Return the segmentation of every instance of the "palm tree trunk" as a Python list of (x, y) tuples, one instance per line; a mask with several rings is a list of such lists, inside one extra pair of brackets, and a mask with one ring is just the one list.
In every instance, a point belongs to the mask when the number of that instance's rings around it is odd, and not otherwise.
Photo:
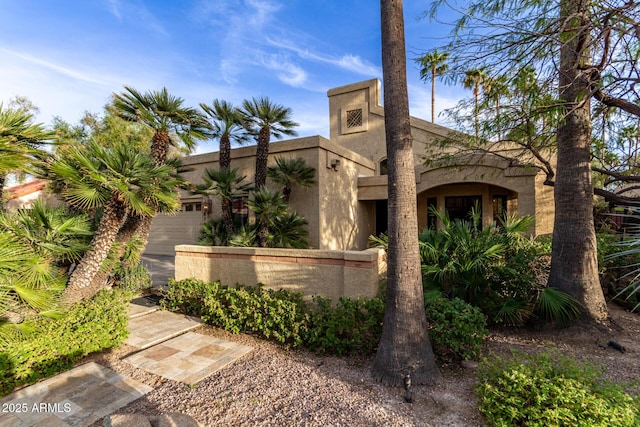
[(428, 327), (425, 313), (419, 255), (414, 160), (408, 102), (406, 75), (406, 59), (404, 37), (404, 21), (401, 0), (381, 0), (382, 58), (383, 65), (385, 129), (388, 161), (388, 225), (389, 241), (387, 259), (387, 294), (382, 335), (372, 368), (372, 374), (377, 380), (390, 385), (402, 385), (407, 378), (414, 384), (433, 383), (440, 377), (428, 335)]
[(262, 188), (266, 185), (268, 156), (270, 139), (270, 129), (267, 127), (262, 127), (259, 133), (256, 151), (255, 181), (255, 189), (256, 191)]
[(436, 69), (436, 65), (432, 66), (432, 92), (431, 96), (432, 116), (432, 123), (436, 122), (435, 121), (435, 91)]
[(221, 202), (222, 206), (222, 217), (226, 232), (226, 238), (224, 242), (224, 246), (228, 244), (229, 240), (233, 234), (233, 226), (232, 205), (232, 201), (225, 197), (223, 197)]
[(226, 170), (230, 170), (230, 161), (231, 152), (230, 139), (229, 135), (225, 133), (221, 136), (220, 140), (219, 155), (219, 163), (220, 169)]
[(561, 22), (573, 22), (573, 26), (565, 30), (572, 37), (561, 46), (559, 82), (560, 98), (566, 107), (566, 115), (557, 130), (557, 171), (554, 189), (555, 207), (555, 218), (552, 245), (552, 258), (549, 285), (569, 293), (582, 305), (585, 319), (603, 323), (609, 315), (599, 280), (596, 239), (593, 218), (593, 190), (590, 157), (591, 140), (590, 95), (588, 79), (582, 76), (583, 63), (588, 60), (586, 48), (590, 43), (589, 28), (581, 18), (587, 7), (582, 0), (561, 0), (561, 9), (565, 15)]
[[(228, 171), (230, 170), (230, 164), (231, 148), (229, 135), (226, 133), (221, 136), (220, 141), (219, 161), (220, 169)], [(224, 197), (222, 200), (222, 215), (227, 233), (227, 241), (233, 233), (233, 219), (232, 202)]]
[(170, 143), (170, 135), (166, 132), (160, 131), (156, 131), (152, 138), (151, 149), (151, 153), (156, 165), (165, 165), (168, 154), (168, 151)]
[(72, 304), (93, 295), (98, 289), (90, 287), (103, 262), (106, 258), (116, 238), (118, 232), (125, 219), (126, 215), (124, 209), (119, 201), (112, 199), (105, 207), (99, 224), (91, 243), (91, 248), (85, 254), (71, 275), (66, 289), (63, 294), (63, 298), (67, 303)]

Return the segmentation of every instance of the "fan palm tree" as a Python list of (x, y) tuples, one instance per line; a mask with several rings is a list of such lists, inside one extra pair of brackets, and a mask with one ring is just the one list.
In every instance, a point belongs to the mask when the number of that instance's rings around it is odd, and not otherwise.
[(415, 173), (407, 90), (403, 8), (401, 0), (380, 0), (381, 13), (382, 57), (384, 85), (384, 111), (386, 142), (388, 161), (388, 218), (389, 240), (386, 299), (382, 334), (371, 371), (374, 378), (389, 385), (403, 385), (432, 383), (440, 376), (430, 342), (424, 304), (419, 255)]
[(293, 186), (309, 187), (314, 184), (315, 170), (313, 167), (307, 166), (305, 160), (301, 158), (289, 159), (277, 157), (275, 166), (269, 166), (267, 169), (267, 176), (274, 182), (283, 186), (282, 192), (285, 203), (288, 205)]
[(415, 60), (420, 66), (420, 79), (424, 81), (431, 80), (431, 89), (432, 123), (435, 121), (435, 84), (437, 77), (442, 75), (448, 71), (448, 64), (445, 62), (449, 59), (449, 54), (445, 52), (439, 52), (437, 49)]
[(53, 265), (51, 258), (37, 251), (31, 246), (26, 245), (10, 233), (0, 230), (0, 350), (9, 342), (17, 338), (20, 332), (28, 331), (29, 320), (36, 314), (47, 316), (57, 314), (59, 307), (59, 296), (64, 288), (65, 278), (58, 268)]
[(244, 182), (246, 176), (240, 175), (237, 168), (230, 170), (219, 168), (221, 169), (206, 169), (203, 179), (204, 183), (196, 187), (195, 193), (200, 194), (213, 195), (220, 198), (222, 207), (222, 216), (227, 238), (223, 243), (228, 244), (228, 238), (232, 236), (233, 232), (233, 228), (232, 205), (234, 198), (251, 190), (250, 184)]
[(268, 190), (263, 188), (253, 193), (253, 199), (247, 202), (248, 206), (255, 213), (257, 232), (257, 242), (259, 247), (266, 247), (269, 239), (269, 229), (274, 227), (280, 217), (283, 217), (287, 212), (287, 206), (284, 201), (283, 196), (280, 192)]
[[(132, 88), (125, 86), (125, 91), (120, 94), (114, 94), (113, 113), (128, 121), (139, 123), (153, 130), (150, 151), (157, 166), (166, 164), (170, 146), (184, 148), (188, 153), (194, 148), (197, 140), (205, 139), (210, 131), (210, 126), (202, 114), (197, 109), (183, 106), (184, 100), (169, 94), (166, 88), (156, 91), (147, 92), (143, 94)], [(129, 241), (136, 236), (141, 243), (139, 251), (143, 251), (147, 243), (153, 216), (133, 214), (128, 219), (118, 240)]]
[(58, 265), (68, 265), (79, 260), (89, 247), (89, 243), (93, 232), (90, 217), (83, 213), (71, 212), (64, 206), (51, 207), (46, 205), (44, 201), (37, 199), (29, 209), (23, 209), (13, 212), (0, 212), (0, 231), (12, 236), (18, 242), (29, 247), (35, 252), (51, 260)]
[(91, 286), (93, 280), (107, 256), (115, 240), (116, 236), (128, 214), (135, 214), (145, 217), (151, 217), (157, 212), (176, 212), (179, 208), (179, 200), (176, 188), (181, 181), (175, 176), (174, 166), (158, 165), (149, 155), (136, 150), (132, 150), (122, 144), (111, 147), (103, 147), (94, 142), (84, 145), (76, 145), (65, 151), (62, 157), (54, 159), (48, 166), (48, 175), (62, 184), (61, 195), (72, 207), (82, 210), (102, 210), (100, 219), (89, 249), (84, 255), (71, 275), (64, 295), (67, 302), (72, 303), (91, 296), (98, 290)]
[(479, 136), (479, 99), (480, 89), (484, 80), (487, 76), (486, 72), (481, 68), (477, 68), (465, 71), (465, 77), (463, 80), (463, 84), (465, 88), (474, 90), (473, 91), (475, 102), (474, 115), (475, 121), (475, 135), (477, 139)]
[(208, 124), (202, 115), (197, 109), (183, 106), (184, 100), (169, 94), (166, 88), (156, 91), (147, 92), (143, 94), (130, 87), (125, 86), (125, 91), (120, 94), (114, 94), (114, 113), (125, 120), (138, 123), (150, 128), (154, 131), (151, 143), (151, 151), (154, 161), (159, 165), (165, 164), (171, 145), (180, 149), (180, 142), (189, 153), (195, 146), (197, 141), (207, 137)]
[(210, 135), (212, 138), (219, 139), (219, 165), (221, 169), (230, 170), (231, 143), (243, 144), (247, 142), (249, 136), (243, 124), (243, 117), (239, 110), (230, 103), (224, 100), (214, 99), (211, 105), (201, 103), (200, 106), (208, 120), (211, 127)]
[(42, 153), (38, 148), (44, 143), (51, 139), (53, 135), (45, 130), (41, 124), (36, 124), (32, 123), (33, 115), (23, 109), (16, 110), (4, 107), (0, 103), (0, 198), (1, 198), (7, 175), (12, 172), (18, 171), (23, 172), (28, 172), (31, 168), (32, 163), (37, 160)]
[(292, 110), (281, 105), (272, 103), (267, 97), (261, 97), (250, 100), (245, 100), (241, 110), (247, 130), (253, 135), (257, 137), (257, 141), (255, 175), (255, 189), (258, 190), (264, 187), (266, 183), (267, 173), (267, 166), (269, 147), (271, 136), (280, 139), (284, 136), (295, 136), (297, 133), (292, 129), (299, 125), (291, 120)]
[(503, 75), (495, 77), (487, 77), (483, 82), (482, 86), (488, 100), (493, 103), (496, 115), (497, 131), (498, 141), (502, 140), (502, 134), (501, 129), (502, 125), (501, 121), (500, 102), (503, 97), (510, 95), (510, 90), (507, 81), (507, 76)]

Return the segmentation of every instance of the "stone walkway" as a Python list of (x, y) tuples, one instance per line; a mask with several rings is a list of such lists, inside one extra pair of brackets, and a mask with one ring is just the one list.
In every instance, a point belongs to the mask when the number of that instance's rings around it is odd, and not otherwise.
[[(148, 393), (152, 388), (140, 382), (123, 376), (94, 362), (80, 366), (15, 392), (0, 399), (0, 427), (29, 427), (33, 426), (52, 427), (87, 426)], [(141, 350), (123, 359), (136, 367), (172, 380), (194, 384), (209, 376), (251, 351), (250, 347), (195, 333), (190, 331), (202, 324), (200, 319), (160, 310), (150, 301), (135, 301), (139, 303), (130, 305), (129, 337), (125, 343)]]

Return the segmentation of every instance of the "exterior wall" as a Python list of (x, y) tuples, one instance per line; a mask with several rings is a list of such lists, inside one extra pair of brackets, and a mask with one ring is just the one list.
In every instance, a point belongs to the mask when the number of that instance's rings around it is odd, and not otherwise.
[[(357, 175), (373, 175), (375, 166), (372, 162), (319, 136), (274, 142), (270, 144), (269, 164), (275, 164), (276, 157), (303, 158), (308, 165), (316, 169), (316, 183), (309, 188), (293, 188), (290, 203), (291, 209), (307, 219), (309, 233), (308, 240), (312, 248), (327, 250), (345, 250), (366, 247), (367, 232), (366, 225), (366, 214), (359, 213), (357, 195)], [(183, 202), (200, 202), (209, 209), (198, 212), (181, 212), (174, 216), (160, 216), (154, 219), (146, 254), (174, 255), (174, 245), (196, 243), (202, 223), (211, 218), (221, 218), (221, 205), (216, 197), (203, 198), (183, 191), (181, 197)], [(202, 184), (206, 169), (218, 167), (219, 152), (190, 156), (183, 159), (183, 166), (191, 170), (182, 174), (192, 184)], [(231, 153), (231, 166), (247, 177), (245, 183), (253, 183), (255, 167), (255, 146), (234, 148)], [(268, 180), (267, 188), (280, 189)], [(336, 166), (332, 167), (338, 159)]]
[[(387, 157), (380, 81), (373, 79), (328, 90), (329, 106), (330, 140), (318, 136), (274, 142), (270, 145), (269, 163), (274, 165), (276, 157), (301, 157), (316, 170), (316, 184), (308, 189), (294, 188), (290, 204), (292, 209), (307, 219), (310, 246), (323, 250), (349, 250), (366, 248), (368, 236), (375, 233), (376, 220), (374, 200), (387, 200), (387, 177), (380, 175), (379, 162)], [(536, 215), (534, 234), (551, 233), (553, 225), (553, 188), (543, 186), (544, 174), (519, 166), (513, 166), (503, 158), (490, 155), (469, 156), (460, 160), (460, 166), (443, 168), (427, 168), (421, 164), (427, 147), (433, 147), (434, 143), (452, 135), (452, 130), (423, 120), (411, 117), (416, 169), (417, 203), (421, 224), (426, 223), (426, 197), (438, 197), (438, 206), (443, 206), (446, 195), (483, 195), (483, 224), (489, 224), (493, 217), (491, 198), (498, 190), (508, 195), (508, 211), (524, 215)], [(153, 223), (148, 253), (173, 255), (173, 245), (196, 243), (201, 223), (212, 217), (221, 217), (220, 202), (215, 198), (204, 199), (183, 192), (183, 202), (200, 202), (209, 209), (201, 212), (200, 217), (193, 212), (181, 212), (175, 217), (158, 217)], [(194, 184), (199, 184), (206, 169), (218, 167), (218, 152), (185, 157), (182, 164), (193, 169), (183, 175)], [(231, 165), (247, 177), (247, 182), (252, 183), (255, 166), (255, 145), (233, 149), (231, 155)], [(349, 118), (354, 111), (360, 123), (355, 123)], [(502, 147), (503, 154), (509, 154), (509, 147)]]
[[(494, 156), (490, 154), (464, 157), (458, 166), (428, 168), (422, 165), (426, 149), (455, 134), (453, 130), (416, 118), (411, 118), (416, 170), (416, 183), (419, 196), (417, 201), (420, 226), (426, 225), (426, 197), (438, 197), (438, 206), (444, 207), (444, 197), (456, 195), (481, 195), (483, 202), (483, 225), (489, 225), (493, 220), (492, 195), (502, 193), (508, 197), (508, 211), (523, 215), (535, 215), (533, 234), (551, 233), (553, 226), (553, 189), (543, 185), (544, 173), (521, 166), (512, 166), (505, 158), (514, 155), (510, 146), (501, 146), (500, 151), (505, 157)], [(332, 89), (328, 92), (330, 108), (330, 134), (331, 140), (374, 161), (376, 168), (376, 176), (362, 176), (358, 178), (358, 199), (362, 201), (387, 200), (387, 177), (380, 175), (379, 162), (386, 157), (384, 122), (384, 111), (380, 104), (380, 81), (374, 79)], [(348, 111), (362, 109), (362, 126), (349, 128), (344, 116)], [(375, 224), (369, 223), (369, 232), (374, 233)]]
[(175, 248), (175, 280), (194, 278), (206, 281), (219, 281), (224, 285), (234, 285), (238, 284), (251, 285), (261, 283), (271, 289), (284, 289), (295, 292), (301, 292), (306, 296), (319, 295), (336, 300), (341, 296), (370, 298), (378, 294), (380, 281), (386, 272), (385, 254), (383, 250), (351, 251), (333, 251), (251, 248), (211, 247), (180, 245)]

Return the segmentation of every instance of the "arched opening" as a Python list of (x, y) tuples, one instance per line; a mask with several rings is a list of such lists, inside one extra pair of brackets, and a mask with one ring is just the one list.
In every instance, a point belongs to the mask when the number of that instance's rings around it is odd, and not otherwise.
[(477, 182), (446, 184), (432, 187), (418, 194), (418, 217), (420, 229), (427, 227), (433, 229), (438, 227), (438, 220), (432, 210), (444, 211), (450, 219), (470, 220), (471, 212), (474, 208), (480, 213), (481, 222), (477, 225), (481, 228), (485, 227), (494, 222), (500, 224), (506, 215), (518, 212), (518, 193), (512, 190), (495, 185)]
[(379, 163), (379, 175), (388, 175), (388, 165), (387, 158), (383, 158)]

